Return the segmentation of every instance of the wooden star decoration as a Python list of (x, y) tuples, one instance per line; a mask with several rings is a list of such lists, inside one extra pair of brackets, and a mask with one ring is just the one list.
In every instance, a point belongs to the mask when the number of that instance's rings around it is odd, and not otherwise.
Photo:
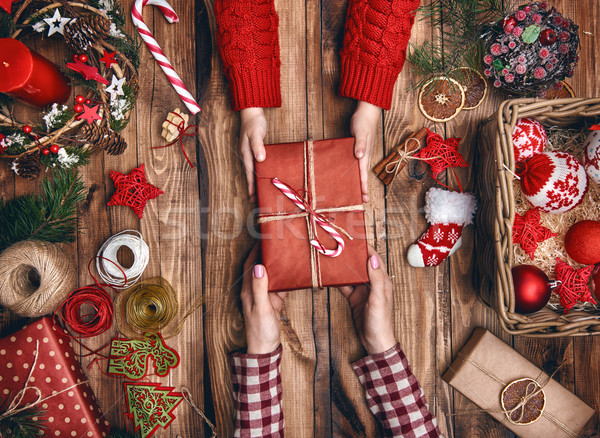
[(115, 59), (115, 53), (117, 52), (109, 52), (104, 49), (103, 57), (101, 59), (100, 57), (100, 62), (104, 62), (107, 69), (109, 69), (112, 64), (115, 63), (116, 65), (117, 61)]
[(66, 65), (69, 69), (73, 70), (79, 73), (87, 80), (94, 80), (105, 85), (108, 85), (109, 81), (98, 73), (98, 69), (95, 67), (84, 63), (78, 59), (75, 59), (74, 62), (68, 63)]
[(98, 115), (98, 111), (99, 105), (96, 105), (92, 107), (88, 107), (87, 105), (83, 104), (83, 109), (84, 107), (83, 113), (79, 114), (76, 118), (78, 120), (82, 120), (82, 119), (86, 120), (88, 124), (90, 124), (94, 122), (94, 120), (100, 120), (103, 118), (102, 117)]
[(142, 219), (144, 208), (148, 200), (154, 199), (160, 195), (165, 193), (153, 185), (147, 182), (144, 169), (146, 165), (142, 164), (139, 168), (134, 168), (129, 174), (125, 174), (115, 171), (110, 171), (110, 176), (113, 180), (115, 187), (115, 192), (107, 205), (109, 206), (118, 205), (130, 207), (139, 218)]
[(0, 0), (0, 8), (1, 8), (7, 12), (9, 14), (11, 14), (11, 11), (13, 0)]
[(575, 269), (568, 264), (557, 258), (557, 263), (555, 269), (555, 280), (560, 283), (555, 292), (560, 296), (560, 302), (564, 309), (565, 314), (579, 302), (589, 302), (593, 304), (598, 304), (591, 295), (589, 286), (588, 285), (590, 277), (594, 268), (594, 264), (579, 269)]
[(540, 212), (536, 209), (530, 209), (522, 216), (516, 213), (513, 225), (513, 244), (519, 244), (525, 253), (533, 260), (535, 259), (535, 252), (537, 249), (538, 243), (558, 235), (540, 224)]
[(426, 146), (417, 152), (414, 156), (419, 158), (429, 165), (434, 179), (443, 171), (449, 167), (468, 167), (468, 165), (458, 151), (459, 144), (461, 140), (460, 138), (449, 138), (445, 140), (439, 135), (433, 132), (429, 131), (427, 137), (427, 142)]

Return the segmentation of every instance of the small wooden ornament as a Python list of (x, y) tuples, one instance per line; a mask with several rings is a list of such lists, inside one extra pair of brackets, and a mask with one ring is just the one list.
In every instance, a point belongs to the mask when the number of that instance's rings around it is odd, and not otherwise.
[(183, 131), (188, 126), (189, 116), (188, 114), (182, 113), (180, 109), (176, 107), (176, 109), (169, 113), (165, 121), (162, 125), (163, 129), (161, 135), (164, 138), (169, 142), (173, 142), (179, 137), (180, 133), (179, 125), (184, 121)]
[(386, 186), (390, 185), (395, 177), (405, 166), (412, 155), (423, 146), (428, 132), (427, 128), (423, 127), (421, 130), (408, 136), (401, 144), (392, 150), (392, 152), (373, 168), (373, 171), (377, 176)]

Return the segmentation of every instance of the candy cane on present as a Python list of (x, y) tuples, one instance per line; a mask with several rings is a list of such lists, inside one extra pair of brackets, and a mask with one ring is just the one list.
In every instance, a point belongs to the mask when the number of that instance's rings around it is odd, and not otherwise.
[(345, 247), (345, 243), (342, 237), (329, 223), (323, 216), (317, 213), (308, 205), (306, 201), (302, 198), (292, 189), (286, 184), (282, 182), (277, 178), (273, 178), (270, 182), (276, 187), (298, 207), (313, 217), (316, 223), (326, 231), (338, 244), (335, 250), (328, 249), (316, 239), (311, 240), (310, 244), (318, 250), (322, 254), (326, 256), (333, 257), (339, 256)]
[(159, 8), (169, 23), (179, 22), (179, 18), (169, 3), (164, 0), (136, 0), (132, 8), (132, 19), (133, 23), (137, 28), (140, 35), (164, 72), (171, 84), (178, 94), (188, 109), (193, 114), (198, 113), (201, 109), (198, 103), (185, 86), (185, 85), (174, 69), (143, 20), (142, 13), (142, 8), (147, 5), (154, 5)]

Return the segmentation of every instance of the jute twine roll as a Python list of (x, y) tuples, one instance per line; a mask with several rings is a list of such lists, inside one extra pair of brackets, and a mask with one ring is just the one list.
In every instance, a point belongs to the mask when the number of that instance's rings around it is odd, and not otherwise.
[(76, 269), (73, 261), (60, 247), (54, 244), (40, 241), (23, 241), (13, 245), (0, 254), (0, 305), (20, 315), (31, 317), (42, 316), (53, 312), (66, 297), (76, 286)]

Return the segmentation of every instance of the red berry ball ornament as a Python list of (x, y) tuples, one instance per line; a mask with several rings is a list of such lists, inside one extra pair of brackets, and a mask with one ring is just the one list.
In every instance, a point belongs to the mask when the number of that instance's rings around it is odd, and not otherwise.
[(24, 133), (25, 132), (27, 134), (31, 134), (32, 130), (32, 127), (28, 125), (26, 125), (22, 127)]
[(81, 104), (85, 102), (85, 97), (82, 95), (77, 95), (75, 99), (76, 103), (77, 103)]
[(92, 103), (91, 99), (86, 99), (85, 102), (86, 105), (90, 105)]
[(503, 27), (507, 32), (511, 32), (515, 27), (517, 23), (516, 19), (512, 16), (506, 16), (503, 20)]
[(50, 154), (50, 150), (46, 148), (43, 148), (41, 151), (43, 155), (48, 155)]
[(544, 46), (548, 46), (554, 44), (557, 40), (557, 36), (555, 31), (551, 29), (544, 29), (540, 34), (540, 43)]
[(540, 269), (534, 266), (528, 265), (519, 265), (512, 268), (512, 272), (515, 298), (515, 311), (522, 314), (527, 314), (535, 312), (543, 308), (548, 302), (551, 295), (551, 289), (549, 280), (546, 274)]
[(88, 59), (88, 56), (84, 54), (78, 56), (79, 60), (84, 63), (87, 63)]
[(52, 154), (57, 154), (60, 148), (58, 145), (54, 144), (50, 146), (50, 152), (54, 153)]
[(74, 111), (78, 113), (84, 112), (83, 111), (83, 105), (81, 104), (76, 104), (74, 107)]

